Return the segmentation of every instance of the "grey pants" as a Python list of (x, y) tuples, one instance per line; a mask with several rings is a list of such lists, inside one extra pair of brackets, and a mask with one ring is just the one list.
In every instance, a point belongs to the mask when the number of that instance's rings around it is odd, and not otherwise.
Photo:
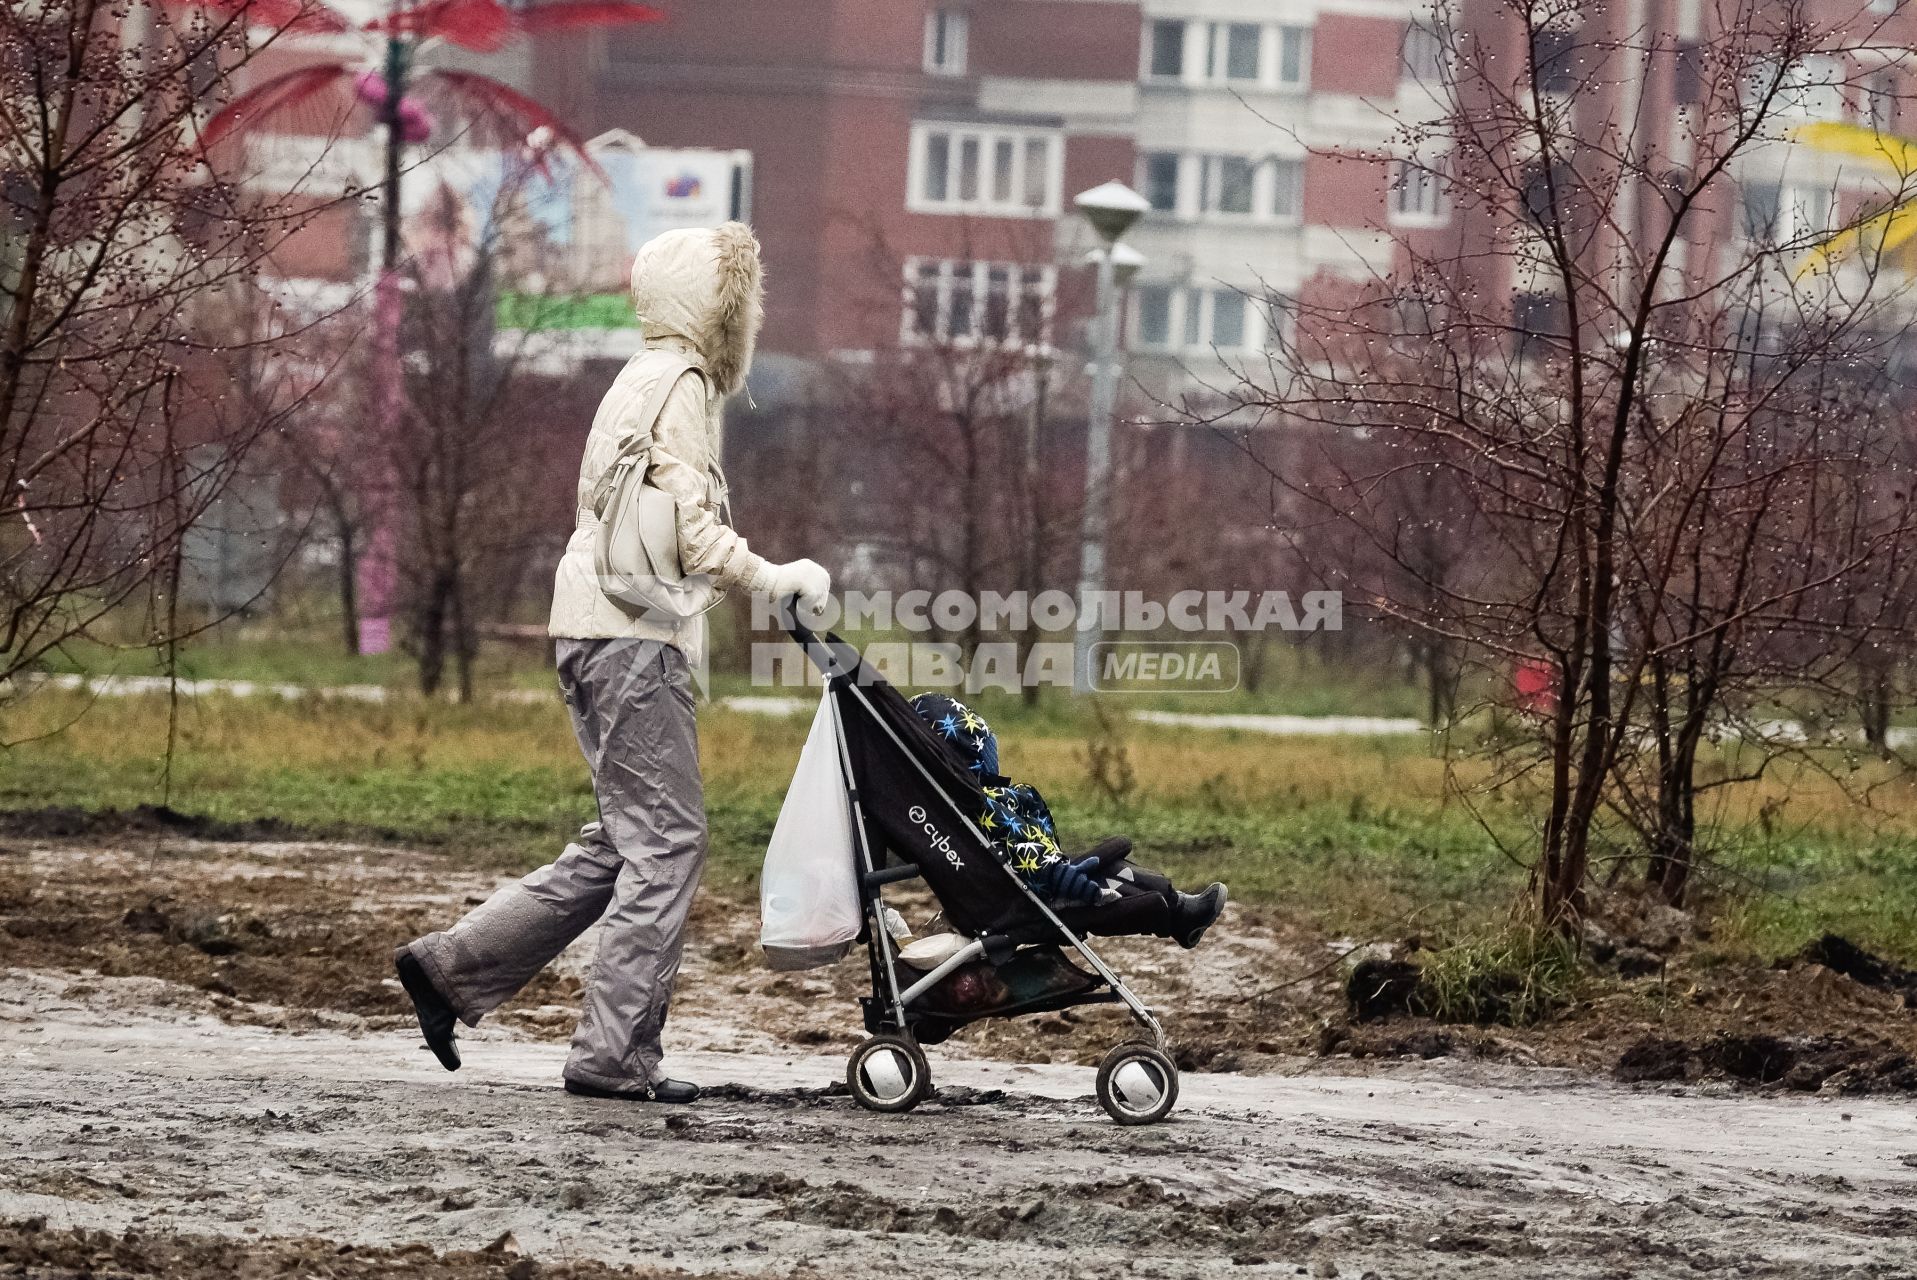
[(677, 647), (633, 639), (561, 640), (557, 644), (559, 683), (594, 782), (600, 820), (586, 825), (556, 861), (503, 888), (452, 927), (413, 942), (409, 948), (469, 1027), (511, 996), (604, 914), (605, 918), (564, 1076), (608, 1089), (641, 1086), (655, 1075), (661, 1058), (660, 1037), (681, 959), (683, 931), (706, 854), (706, 832), (693, 695), (687, 663)]

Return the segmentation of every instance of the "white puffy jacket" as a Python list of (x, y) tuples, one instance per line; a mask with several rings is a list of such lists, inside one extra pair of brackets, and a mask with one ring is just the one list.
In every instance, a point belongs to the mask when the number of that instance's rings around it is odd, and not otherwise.
[(695, 666), (703, 659), (705, 629), (703, 617), (673, 625), (637, 618), (600, 592), (593, 563), (599, 523), (586, 508), (587, 494), (640, 424), (635, 421), (661, 374), (685, 361), (702, 368), (707, 377), (681, 376), (654, 425), (649, 470), (651, 481), (677, 499), (680, 556), (686, 573), (711, 573), (722, 586), (769, 592), (772, 570), (724, 520), (725, 487), (720, 462), (723, 401), (743, 384), (762, 317), (762, 275), (757, 242), (745, 225), (730, 222), (715, 229), (674, 230), (649, 240), (637, 253), (632, 273), (632, 291), (645, 345), (623, 368), (596, 412), (580, 465), (577, 523), (556, 573), (549, 634), (569, 638), (637, 637), (675, 643)]

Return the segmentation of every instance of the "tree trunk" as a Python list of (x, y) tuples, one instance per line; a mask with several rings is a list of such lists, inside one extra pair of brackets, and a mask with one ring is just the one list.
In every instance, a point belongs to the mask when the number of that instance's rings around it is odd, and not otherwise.
[(1658, 826), (1652, 844), (1647, 886), (1671, 906), (1682, 906), (1695, 864), (1694, 768), (1695, 746), (1680, 748), (1659, 772)]
[(415, 638), (420, 693), (429, 697), (436, 695), (442, 686), (448, 650), (447, 628), (452, 587), (442, 566), (433, 571), (417, 611), (417, 632)]
[(337, 511), (335, 517), (339, 541), (338, 588), (341, 615), (342, 635), (347, 655), (358, 656), (360, 652), (358, 593), (357, 588), (358, 554), (357, 541), (352, 523)]
[(457, 700), (462, 704), (472, 703), (474, 696), (474, 669), (477, 646), (477, 639), (467, 606), (465, 574), (457, 567), (453, 567), (450, 593), (450, 621), (455, 669)]
[(1429, 727), (1435, 730), (1448, 723), (1455, 710), (1456, 678), (1453, 671), (1449, 644), (1444, 638), (1433, 636), (1420, 646), (1427, 691), (1427, 720)]
[(1240, 674), (1242, 687), (1249, 693), (1258, 693), (1263, 683), (1271, 642), (1264, 632), (1247, 632), (1239, 643), (1240, 659)]
[(1859, 695), (1859, 713), (1867, 744), (1880, 755), (1887, 757), (1891, 754), (1888, 739), (1893, 706), (1893, 695), (1890, 677), (1886, 668), (1874, 660), (1866, 663), (1863, 670)]
[[(964, 449), (963, 492), (965, 496), (961, 535), (960, 566), (960, 588), (974, 601), (978, 601), (981, 576), (983, 505), (987, 497), (983, 492), (979, 434), (982, 428), (974, 405), (968, 404), (957, 417)], [(962, 669), (970, 670), (981, 632), (976, 612), (971, 622), (952, 638), (960, 647)]]

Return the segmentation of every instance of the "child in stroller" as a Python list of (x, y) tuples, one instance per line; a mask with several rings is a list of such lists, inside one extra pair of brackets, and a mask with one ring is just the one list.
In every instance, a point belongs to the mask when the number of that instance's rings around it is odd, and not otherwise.
[(1067, 859), (1060, 849), (1051, 812), (1037, 789), (1000, 775), (999, 740), (984, 718), (954, 698), (940, 693), (919, 693), (910, 706), (979, 782), (988, 805), (978, 824), (990, 836), (995, 854), (1049, 903), (1059, 907), (1095, 908), (1082, 915), (1080, 925), (1088, 933), (1106, 936), (1142, 934), (1174, 939), (1187, 949), (1194, 948), (1220, 915), (1227, 900), (1226, 885), (1216, 882), (1197, 894), (1180, 892), (1167, 877), (1131, 863), (1132, 841), (1122, 838), (1107, 839), (1076, 859)]
[[(778, 945), (780, 968), (832, 963), (857, 943), (868, 953), (870, 993), (859, 998), (867, 1035), (848, 1055), (845, 1079), (855, 1103), (873, 1112), (907, 1112), (933, 1093), (925, 1049), (980, 1019), (1024, 1016), (1098, 1004), (1122, 1005), (1145, 1036), (1115, 1044), (1098, 1065), (1095, 1088), (1100, 1105), (1121, 1125), (1150, 1124), (1165, 1118), (1178, 1100), (1178, 1072), (1162, 1024), (1089, 944), (1085, 935), (1156, 934), (1194, 946), (1221, 912), (1227, 893), (1219, 883), (1196, 895), (1180, 894), (1168, 880), (1129, 862), (1130, 841), (1111, 840), (1074, 859), (1060, 854), (1051, 817), (1037, 791), (998, 774), (997, 739), (977, 713), (941, 694), (910, 703), (839, 636), (813, 633), (788, 607), (784, 627), (825, 677), (824, 697), (799, 765), (809, 787), (782, 811), (773, 846), (822, 871), (825, 887), (838, 877), (837, 859), (851, 856), (858, 924), (836, 914), (827, 937), (801, 932)], [(908, 922), (885, 901), (885, 888), (918, 881), (937, 902), (939, 931), (914, 940)], [(826, 797), (834, 782), (842, 784), (843, 810)]]

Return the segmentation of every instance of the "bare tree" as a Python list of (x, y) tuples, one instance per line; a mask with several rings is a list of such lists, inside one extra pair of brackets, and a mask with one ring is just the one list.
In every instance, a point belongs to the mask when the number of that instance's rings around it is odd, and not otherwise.
[(0, 502), (0, 681), (28, 668), (111, 612), (145, 597), (150, 642), (169, 644), (184, 627), (177, 601), (182, 535), (227, 486), (255, 442), (290, 409), (286, 396), (271, 391), (273, 357), (290, 340), (289, 324), (257, 286), (274, 249), (323, 206), (308, 193), (295, 200), (262, 199), (245, 187), (213, 180), (198, 142), (198, 125), (247, 65), (304, 15), (290, 2), (275, 29), (249, 41), (231, 12), (101, 5), (95, 0), (44, 0), (0, 14), (0, 191), (7, 232), (0, 260)]
[[(406, 311), (404, 348), (410, 352), (405, 429), (384, 441), (404, 523), (399, 559), (408, 626), (404, 644), (416, 661), (421, 693), (438, 693), (450, 666), (458, 700), (472, 699), (480, 620), (510, 595), (554, 513), (545, 487), (533, 481), (543, 472), (541, 443), (564, 396), (547, 367), (564, 366), (563, 348), (567, 335), (531, 324), (503, 331), (495, 323), (501, 290), (511, 284), (522, 291), (540, 273), (523, 270), (507, 281), (501, 275), (538, 257), (528, 246), (538, 239), (521, 205), (527, 182), (541, 170), (535, 158), (507, 155), (505, 180), (487, 208), (476, 209), (443, 185), (412, 236), (419, 286)], [(581, 404), (580, 426), (590, 418)], [(519, 262), (506, 262), (508, 247)]]
[[(1073, 425), (1077, 379), (1064, 372), (1060, 333), (1081, 310), (1076, 280), (1053, 265), (1050, 238), (970, 228), (967, 252), (957, 259), (917, 259), (901, 255), (876, 232), (871, 234), (869, 298), (874, 315), (899, 317), (896, 336), (876, 347), (868, 364), (840, 367), (824, 393), (838, 430), (828, 433), (857, 478), (854, 512), (848, 512), (839, 536), (902, 572), (911, 582), (979, 595), (1069, 586), (1080, 500), (1077, 471), (1060, 467), (1053, 429), (1060, 415)], [(976, 619), (946, 636), (970, 655), (986, 634)], [(1028, 629), (1015, 638), (1030, 644), (1037, 636)]]
[[(1820, 23), (1803, 3), (1707, 2), (1705, 41), (1682, 45), (1654, 10), (1635, 28), (1628, 7), (1569, 0), (1483, 0), (1438, 23), (1446, 68), (1430, 118), (1408, 124), (1387, 159), (1395, 184), (1443, 184), (1452, 210), (1447, 232), (1395, 232), (1397, 269), (1363, 287), (1320, 289), (1298, 300), (1295, 338), (1238, 386), (1229, 409), (1312, 430), (1315, 464), (1273, 476), (1365, 547), (1346, 578), (1362, 599), (1503, 686), (1520, 663), (1549, 673), (1520, 749), (1500, 757), (1498, 786), (1536, 789), (1541, 818), (1529, 865), (1540, 917), (1567, 926), (1583, 911), (1586, 881), (1611, 822), (1636, 833), (1658, 892), (1681, 901), (1695, 864), (1699, 746), (1787, 688), (1818, 684), (1849, 663), (1864, 639), (1904, 625), (1886, 608), (1864, 613), (1857, 591), (1904, 552), (1912, 529), (1907, 464), (1881, 404), (1844, 372), (1877, 359), (1908, 321), (1870, 255), (1837, 271), (1794, 279), (1793, 264), (1836, 224), (1867, 219), (1870, 208), (1804, 193), (1775, 200), (1763, 169), (1819, 96), (1838, 95), (1881, 55), (1861, 14)], [(1433, 557), (1434, 536), (1469, 552)]]
[(309, 513), (301, 528), (303, 542), (322, 532), (332, 560), (334, 589), (343, 651), (352, 656), (360, 653), (360, 613), (358, 593), (359, 552), (369, 525), (359, 498), (365, 486), (358, 425), (367, 421), (360, 406), (350, 404), (348, 386), (364, 386), (356, 364), (347, 364), (338, 382), (323, 395), (311, 397), (297, 417), (275, 436), (279, 454), (286, 460), (287, 497)]

